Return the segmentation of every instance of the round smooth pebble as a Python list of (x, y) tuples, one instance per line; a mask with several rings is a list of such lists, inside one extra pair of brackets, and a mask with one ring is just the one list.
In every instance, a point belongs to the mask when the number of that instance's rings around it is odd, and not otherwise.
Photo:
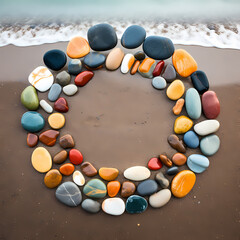
[(70, 74), (65, 71), (63, 71), (59, 73), (56, 75), (56, 82), (62, 86), (65, 86), (69, 84), (71, 80), (71, 78)]
[(82, 202), (81, 206), (84, 210), (90, 213), (98, 213), (101, 209), (101, 204), (98, 202), (94, 200), (90, 199), (86, 199)]
[(166, 173), (169, 175), (175, 175), (179, 172), (179, 168), (176, 166), (169, 168)]
[(162, 164), (162, 163), (159, 158), (153, 157), (155, 158), (151, 158), (148, 163), (148, 168), (151, 170), (157, 170), (161, 169), (163, 165)]
[(27, 138), (27, 145), (30, 147), (35, 147), (38, 143), (38, 135), (30, 133), (28, 133)]
[(77, 58), (81, 58), (88, 54), (90, 51), (90, 47), (87, 41), (87, 40), (82, 37), (78, 36), (77, 36), (73, 38), (72, 38), (68, 44), (66, 53), (69, 57), (74, 59)]
[(185, 100), (185, 105), (187, 113), (190, 118), (195, 120), (200, 118), (202, 112), (202, 108), (201, 101), (198, 91), (194, 88), (189, 88), (186, 93)]
[(208, 79), (206, 75), (203, 71), (199, 71), (199, 70), (192, 73), (191, 78), (192, 83), (194, 87), (199, 93), (199, 94), (203, 94), (204, 92), (208, 91), (209, 87), (209, 83)]
[(97, 175), (98, 171), (97, 173), (97, 170), (92, 164), (88, 162), (83, 162), (85, 163), (81, 164), (81, 168), (80, 166), (82, 172), (87, 176), (89, 177), (93, 177), (93, 176)]
[(217, 96), (215, 92), (213, 91), (206, 91), (202, 96), (202, 104), (204, 115), (209, 119), (213, 119), (217, 118), (220, 113), (220, 104)]
[(152, 80), (152, 86), (157, 89), (161, 90), (166, 88), (167, 84), (165, 79), (162, 77), (154, 77)]
[(189, 156), (187, 160), (187, 164), (190, 169), (194, 172), (197, 173), (201, 173), (205, 171), (209, 166), (209, 162), (208, 158), (202, 155), (198, 154), (193, 154)]
[(199, 139), (197, 135), (196, 136), (195, 132), (191, 131), (189, 131), (185, 133), (183, 138), (184, 142), (187, 146), (188, 147), (194, 149), (198, 147), (199, 145)]
[(92, 179), (85, 185), (83, 189), (83, 193), (87, 196), (93, 198), (103, 198), (105, 197), (107, 193), (107, 189), (105, 183), (98, 179)]
[(79, 186), (83, 186), (85, 183), (85, 179), (83, 175), (80, 171), (76, 170), (75, 172), (74, 170), (73, 176), (73, 180), (75, 184)]
[(118, 193), (120, 189), (121, 185), (119, 181), (110, 181), (107, 185), (107, 190), (109, 197), (115, 197)]
[(58, 99), (62, 91), (62, 88), (60, 84), (56, 83), (54, 83), (51, 87), (49, 91), (48, 96), (49, 101), (54, 102)]
[(162, 172), (160, 172), (156, 174), (155, 179), (158, 184), (163, 188), (165, 189), (168, 188), (169, 184), (169, 180), (166, 178)]
[(105, 180), (107, 181), (111, 181), (117, 178), (118, 174), (119, 174), (119, 170), (115, 168), (109, 168), (103, 167), (99, 169), (99, 176)]
[(137, 60), (141, 61), (145, 59), (145, 53), (143, 51), (139, 51), (135, 53), (134, 56)]
[(82, 64), (80, 59), (72, 59), (69, 61), (68, 68), (68, 73), (74, 75), (78, 75), (82, 70)]
[(82, 199), (82, 195), (80, 190), (75, 183), (68, 181), (70, 182), (65, 182), (60, 185), (57, 189), (55, 193), (57, 199), (64, 204), (71, 207), (75, 207), (79, 205), (81, 203)]
[(150, 173), (149, 169), (143, 166), (132, 166), (134, 167), (127, 168), (124, 172), (124, 177), (130, 180), (137, 181), (142, 181), (148, 178), (149, 178), (151, 173)]
[(56, 154), (53, 158), (53, 162), (56, 164), (60, 164), (64, 162), (67, 158), (68, 156), (68, 154), (66, 150), (62, 150)]
[(147, 196), (151, 195), (156, 192), (157, 192), (158, 186), (156, 182), (156, 181), (149, 179), (147, 180), (146, 180), (142, 182), (138, 185), (137, 190), (138, 194), (142, 196)]
[(156, 64), (155, 70), (154, 68), (152, 75), (153, 73), (153, 77), (161, 76), (159, 75), (161, 74), (165, 64), (166, 63), (162, 60), (160, 61)]
[(72, 164), (77, 165), (81, 164), (83, 161), (83, 156), (81, 152), (79, 150), (75, 149), (71, 149), (69, 152), (69, 159)]
[(76, 76), (75, 80), (74, 81), (77, 86), (82, 87), (84, 86), (93, 78), (94, 74), (92, 71), (84, 71), (82, 72)]
[(121, 192), (121, 196), (125, 198), (130, 196), (133, 195), (136, 189), (136, 187), (134, 183), (130, 181), (124, 181), (122, 184)]
[(53, 108), (52, 107), (47, 101), (42, 99), (41, 101), (40, 99), (40, 105), (45, 112), (48, 113), (52, 113), (53, 112)]
[(90, 52), (89, 54), (84, 57), (83, 62), (86, 67), (92, 69), (97, 69), (102, 67), (105, 62), (106, 58), (105, 55), (95, 52)]
[(59, 113), (52, 113), (48, 118), (48, 122), (51, 128), (55, 129), (59, 129), (63, 127), (65, 124), (65, 118), (63, 114)]
[(68, 96), (72, 96), (75, 95), (78, 91), (78, 89), (76, 85), (74, 84), (70, 84), (65, 86), (64, 85), (63, 90), (64, 94)]
[(162, 76), (165, 80), (169, 83), (176, 79), (176, 73), (175, 69), (172, 64), (167, 64), (167, 65), (164, 70)]
[(220, 140), (218, 136), (213, 134), (208, 136), (207, 136), (201, 139), (200, 146), (201, 151), (204, 155), (208, 156), (212, 156), (213, 155), (219, 150), (220, 144)]
[(125, 55), (122, 61), (121, 66), (121, 72), (124, 74), (128, 73), (132, 66), (135, 60), (134, 56), (132, 55), (134, 54), (129, 53)]
[(44, 54), (43, 60), (46, 66), (51, 69), (57, 71), (63, 68), (65, 65), (67, 61), (67, 59), (66, 54), (62, 51), (58, 49), (54, 49), (49, 51)]
[(137, 195), (133, 195), (129, 197), (126, 202), (126, 211), (131, 214), (141, 213), (145, 211), (146, 211), (146, 210), (148, 206), (148, 204), (145, 198), (142, 197)]
[(65, 134), (67, 135), (62, 136), (59, 141), (60, 146), (65, 149), (69, 148), (73, 148), (75, 145), (75, 143), (73, 137), (69, 134)]
[(167, 139), (170, 146), (176, 150), (181, 153), (185, 153), (186, 151), (186, 149), (182, 141), (180, 140), (179, 140), (178, 136), (174, 135), (176, 134), (172, 134), (167, 138), (169, 139)]
[(175, 120), (174, 127), (174, 132), (177, 134), (181, 134), (185, 133), (190, 130), (193, 125), (193, 121), (187, 117), (185, 116), (181, 116), (179, 117)]
[(70, 163), (66, 163), (62, 165), (59, 169), (62, 174), (66, 176), (69, 176), (74, 172), (75, 168), (73, 164)]
[(58, 186), (61, 182), (62, 180), (62, 176), (60, 172), (56, 169), (51, 169), (51, 170), (47, 172), (44, 178), (44, 183), (46, 186), (46, 187), (50, 188), (54, 188)]
[(168, 203), (170, 201), (171, 197), (171, 191), (168, 189), (165, 189), (161, 190), (159, 192), (155, 193), (149, 197), (149, 202), (150, 206), (152, 206), (154, 208), (158, 208), (162, 207)]
[(40, 113), (33, 111), (28, 111), (23, 114), (21, 120), (21, 124), (24, 129), (29, 132), (37, 132), (43, 129), (45, 124), (45, 121), (43, 117)]
[(182, 81), (177, 79), (178, 80), (174, 80), (168, 87), (166, 93), (168, 98), (172, 100), (177, 100), (182, 97), (185, 91), (185, 87)]
[(39, 106), (39, 101), (36, 89), (32, 86), (28, 86), (22, 91), (21, 96), (21, 102), (25, 108), (26, 107), (29, 110), (37, 110)]
[(208, 135), (217, 131), (218, 131), (218, 130), (220, 126), (220, 124), (218, 120), (205, 120), (203, 121), (198, 123), (194, 125), (194, 130), (198, 135), (203, 136)]
[(118, 216), (123, 214), (125, 210), (125, 205), (124, 201), (120, 198), (116, 197), (117, 198), (108, 198), (103, 201), (102, 206), (102, 210), (106, 213), (110, 215)]
[(124, 57), (124, 52), (119, 48), (115, 48), (111, 50), (106, 59), (105, 65), (108, 70), (113, 70), (111, 71), (118, 69), (120, 66)]
[(184, 154), (180, 153), (176, 153), (172, 156), (172, 160), (175, 165), (180, 166), (184, 165), (186, 163), (187, 159), (187, 158)]
[(31, 158), (32, 165), (37, 172), (43, 173), (47, 172), (51, 169), (52, 165), (52, 159), (50, 154), (45, 148), (41, 147), (37, 147), (33, 152)]
[(145, 58), (141, 63), (138, 69), (138, 72), (144, 77), (149, 78), (153, 78), (153, 72), (156, 66), (156, 61), (154, 59), (150, 58)]

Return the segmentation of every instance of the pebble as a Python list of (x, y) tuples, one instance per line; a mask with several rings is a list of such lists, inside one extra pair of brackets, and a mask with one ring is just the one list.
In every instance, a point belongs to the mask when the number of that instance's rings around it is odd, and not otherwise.
[(105, 180), (107, 181), (111, 181), (117, 178), (118, 174), (119, 174), (119, 170), (115, 168), (109, 168), (103, 167), (99, 169), (99, 176)]
[(93, 177), (93, 176), (97, 175), (97, 170), (92, 164), (88, 162), (84, 162), (81, 166), (81, 168), (80, 166), (82, 172), (87, 176), (89, 177)]
[(172, 112), (176, 115), (179, 115), (181, 112), (185, 102), (186, 101), (182, 98), (181, 98), (177, 100), (175, 105), (172, 110), (174, 111)]
[(162, 76), (166, 81), (170, 83), (171, 82), (176, 79), (176, 73), (175, 69), (172, 64), (167, 64), (167, 66), (166, 66), (162, 75)]
[(109, 50), (113, 48), (117, 45), (117, 41), (118, 41), (116, 33), (114, 29), (111, 25), (105, 23), (101, 23), (93, 26), (90, 28), (89, 29), (87, 35), (88, 41), (90, 45), (91, 49), (92, 49), (95, 51), (104, 51)]
[(65, 71), (63, 71), (61, 72), (56, 75), (56, 82), (62, 86), (62, 87), (68, 85), (70, 83), (71, 79), (71, 78), (70, 74)]
[(141, 63), (138, 69), (138, 72), (144, 77), (149, 78), (153, 78), (153, 73), (152, 75), (154, 68), (155, 70), (156, 65), (156, 61), (154, 59), (150, 58), (145, 58)]
[(108, 70), (113, 70), (111, 71), (118, 69), (120, 66), (124, 57), (124, 52), (119, 48), (113, 48), (115, 49), (111, 50), (106, 59), (105, 65)]
[(179, 168), (176, 166), (169, 168), (166, 173), (169, 175), (175, 175), (179, 172)]
[(101, 180), (97, 179), (92, 179), (84, 186), (83, 191), (84, 194), (89, 197), (96, 198), (104, 198), (106, 195), (107, 191), (106, 186)]
[(142, 196), (149, 196), (156, 192), (157, 192), (158, 186), (156, 182), (156, 181), (149, 179), (144, 181), (143, 181), (138, 185), (137, 190), (138, 194)]
[(184, 165), (186, 163), (187, 159), (187, 158), (184, 154), (180, 153), (176, 153), (172, 156), (172, 160), (175, 165), (180, 166)]
[(60, 164), (64, 162), (67, 158), (68, 156), (68, 154), (66, 150), (62, 150), (56, 154), (53, 158), (53, 162), (56, 164)]
[(123, 214), (125, 210), (125, 205), (124, 201), (120, 198), (116, 197), (117, 198), (108, 198), (103, 201), (102, 206), (102, 210), (106, 213), (110, 215), (118, 216)]
[(149, 202), (150, 206), (152, 206), (154, 208), (158, 208), (162, 207), (168, 203), (170, 201), (171, 197), (171, 191), (168, 189), (165, 189), (161, 190), (159, 192), (155, 193), (149, 197)]
[(159, 157), (161, 161), (164, 165), (168, 167), (172, 167), (172, 162), (165, 154), (161, 154)]
[(187, 160), (187, 164), (190, 169), (194, 172), (197, 173), (201, 173), (205, 171), (209, 166), (209, 162), (208, 158), (202, 155), (198, 154), (193, 154), (189, 156)]
[(57, 189), (55, 194), (57, 199), (64, 204), (71, 207), (75, 207), (79, 205), (81, 203), (82, 199), (82, 195), (80, 190), (75, 183), (68, 181), (70, 182), (65, 182), (60, 185)]
[(38, 91), (43, 92), (47, 91), (52, 85), (54, 81), (53, 75), (52, 74), (46, 67), (40, 66), (39, 66), (31, 72), (28, 78), (29, 83), (38, 90)]
[(121, 185), (119, 181), (110, 181), (107, 185), (107, 190), (109, 197), (115, 197), (118, 193), (120, 189)]
[(133, 195), (129, 197), (126, 202), (126, 211), (131, 214), (141, 213), (145, 211), (147, 209), (148, 205), (148, 204), (145, 198), (142, 197), (137, 195)]
[(208, 91), (209, 87), (209, 83), (208, 79), (206, 75), (203, 71), (194, 71), (196, 72), (192, 73), (191, 78), (192, 83), (194, 87), (199, 93), (199, 94), (203, 94), (204, 92)]
[(98, 202), (94, 200), (90, 199), (85, 199), (82, 203), (81, 205), (84, 210), (90, 213), (98, 213), (101, 209), (101, 204)]
[(169, 184), (169, 180), (166, 178), (162, 172), (160, 172), (156, 174), (155, 177), (156, 182), (163, 188), (165, 189), (168, 188)]
[(198, 148), (199, 144), (199, 139), (195, 132), (191, 131), (189, 131), (185, 133), (183, 138), (184, 142), (187, 146), (188, 147), (194, 149)]
[(51, 113), (53, 114), (49, 115), (48, 120), (48, 122), (51, 128), (55, 129), (59, 129), (63, 127), (65, 124), (65, 118), (63, 114), (59, 113)]
[(36, 134), (28, 133), (27, 138), (27, 145), (30, 147), (35, 147), (38, 143), (38, 136)]
[(43, 117), (40, 113), (33, 111), (28, 111), (23, 114), (21, 120), (21, 124), (24, 129), (29, 132), (38, 132), (43, 129), (45, 125), (45, 121)]
[(69, 176), (74, 172), (75, 168), (73, 164), (70, 163), (66, 163), (62, 165), (59, 169), (62, 174), (66, 176)]
[(180, 80), (174, 80), (168, 87), (166, 93), (168, 98), (172, 100), (177, 100), (182, 97), (185, 91), (185, 87), (182, 81)]
[(174, 132), (177, 134), (182, 134), (190, 130), (193, 125), (193, 121), (187, 117), (185, 116), (181, 116), (179, 117), (175, 120), (174, 127)]
[(82, 87), (84, 86), (93, 78), (94, 74), (93, 72), (89, 71), (84, 71), (82, 72), (76, 76), (75, 80), (74, 81), (77, 86)]
[(136, 187), (134, 183), (130, 181), (124, 181), (122, 184), (121, 192), (121, 196), (125, 198), (129, 197), (129, 196), (133, 195), (136, 189)]
[(62, 51), (58, 49), (52, 49), (54, 50), (47, 51), (44, 55), (43, 60), (46, 66), (51, 69), (55, 71), (57, 71), (63, 68), (65, 65), (67, 61), (67, 59), (66, 54)]
[(121, 66), (121, 72), (124, 74), (128, 73), (134, 63), (135, 59), (133, 55), (134, 54), (129, 53), (125, 55), (122, 61)]
[(56, 83), (54, 83), (51, 87), (49, 91), (48, 96), (49, 101), (54, 102), (58, 99), (62, 91), (62, 88), (60, 84)]
[(61, 147), (65, 149), (69, 148), (73, 148), (75, 145), (73, 138), (70, 134), (67, 134), (61, 137), (59, 143)]
[(124, 177), (130, 180), (137, 181), (142, 181), (148, 178), (149, 178), (151, 173), (150, 173), (149, 169), (143, 166), (132, 166), (134, 167), (127, 168), (124, 172)]
[(168, 142), (172, 148), (173, 148), (179, 152), (181, 153), (185, 153), (186, 151), (186, 149), (181, 139), (180, 141), (177, 135), (173, 134), (169, 136), (167, 140), (168, 140)]
[(51, 169), (51, 170), (47, 172), (44, 178), (44, 182), (46, 186), (46, 187), (50, 188), (54, 188), (58, 186), (61, 182), (62, 180), (62, 176), (60, 172), (56, 169)]
[(135, 59), (139, 60), (140, 61), (144, 60), (145, 58), (145, 53), (143, 51), (139, 51), (134, 54)]
[(41, 147), (37, 147), (32, 153), (31, 159), (32, 165), (37, 172), (43, 173), (47, 172), (51, 169), (52, 165), (52, 159), (50, 153), (45, 148)]
[(76, 170), (77, 171), (74, 171), (73, 175), (73, 179), (74, 183), (78, 185), (79, 186), (83, 186), (85, 183), (85, 179), (83, 175), (80, 171)]
[(71, 149), (69, 152), (69, 159), (72, 164), (77, 165), (81, 164), (83, 161), (83, 156), (81, 152), (79, 150), (75, 149)]
[(206, 91), (202, 96), (202, 104), (204, 115), (209, 119), (213, 119), (217, 118), (220, 112), (220, 104), (217, 96), (215, 92), (213, 91)]
[(152, 86), (157, 89), (161, 90), (166, 88), (167, 84), (165, 79), (162, 77), (157, 76), (159, 77), (154, 77), (152, 80)]
[(212, 133), (214, 133), (219, 130), (220, 124), (218, 120), (205, 120), (203, 121), (202, 121), (194, 125), (194, 130), (198, 135), (203, 136), (208, 135)]
[(154, 59), (160, 60), (164, 60), (170, 58), (173, 54), (175, 49), (173, 44), (171, 40), (169, 38), (158, 36), (150, 36), (146, 38), (143, 44), (143, 50), (145, 53), (145, 54)]
[(83, 62), (86, 67), (92, 69), (96, 69), (94, 70), (101, 68), (105, 62), (106, 58), (105, 55), (95, 52), (90, 52), (89, 54), (84, 57)]
[(137, 72), (140, 65), (140, 61), (138, 60), (136, 60), (133, 65), (130, 73), (132, 74), (130, 75), (133, 75)]
[(22, 91), (21, 96), (21, 102), (25, 108), (26, 107), (29, 110), (37, 110), (39, 106), (39, 101), (36, 89), (32, 86), (28, 86)]
[(68, 112), (69, 108), (67, 101), (65, 98), (62, 97), (58, 99), (54, 104), (54, 110), (59, 112), (64, 113)]
[(192, 189), (194, 185), (196, 180), (196, 176), (192, 171), (188, 170), (184, 170), (180, 172), (173, 178), (171, 185), (171, 191), (174, 196), (178, 198), (181, 198), (186, 196)]
[(67, 55), (71, 58), (81, 58), (88, 54), (90, 51), (90, 47), (86, 39), (82, 38), (84, 37), (77, 36), (77, 37), (72, 38), (68, 44), (67, 49)]
[(42, 108), (46, 113), (52, 113), (53, 112), (53, 108), (52, 107), (49, 103), (42, 99), (41, 101), (40, 99), (40, 105)]
[(139, 47), (144, 41), (146, 36), (146, 32), (144, 28), (138, 25), (131, 25), (125, 30), (122, 36), (121, 41), (122, 46), (129, 49), (133, 49)]
[(78, 75), (82, 70), (82, 64), (80, 59), (72, 59), (69, 61), (68, 68), (68, 73), (72, 75)]
[(201, 139), (200, 146), (201, 151), (204, 155), (208, 156), (212, 156), (213, 155), (219, 150), (220, 144), (220, 140), (218, 136), (213, 134), (208, 136), (207, 136)]
[(185, 100), (185, 105), (187, 113), (190, 118), (195, 120), (200, 118), (202, 112), (202, 108), (201, 101), (198, 91), (194, 88), (189, 88), (186, 93)]
[(161, 76), (159, 75), (161, 74), (165, 64), (163, 60), (159, 61), (156, 65), (155, 70), (154, 68), (152, 75), (153, 73), (153, 77)]
[(151, 158), (148, 163), (148, 168), (151, 170), (158, 170), (162, 168), (162, 164), (159, 158), (153, 157), (155, 158)]
[(49, 130), (42, 132), (39, 136), (39, 140), (44, 144), (48, 146), (54, 146), (56, 142), (57, 138), (58, 137), (60, 133), (58, 131), (54, 130)]
[(68, 96), (72, 96), (75, 95), (78, 91), (78, 89), (76, 85), (74, 84), (70, 84), (65, 86), (64, 85), (63, 90), (64, 94)]

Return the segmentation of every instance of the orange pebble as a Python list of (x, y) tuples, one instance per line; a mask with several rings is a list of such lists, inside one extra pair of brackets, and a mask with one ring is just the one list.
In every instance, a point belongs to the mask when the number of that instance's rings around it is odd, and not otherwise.
[(152, 66), (156, 61), (154, 59), (150, 58), (145, 58), (142, 62), (139, 67), (139, 72), (145, 73), (149, 72), (149, 71)]
[(67, 164), (63, 164), (60, 168), (61, 169), (59, 169), (62, 174), (66, 176), (67, 176), (71, 175), (74, 171), (75, 169), (74, 165), (70, 163), (65, 163)]
[(107, 184), (107, 189), (109, 197), (115, 197), (118, 193), (120, 189), (121, 185), (119, 181), (112, 181)]
[(117, 177), (119, 173), (118, 169), (114, 168), (109, 168), (103, 167), (99, 169), (99, 173), (100, 177), (107, 181), (111, 181), (117, 178)]
[(134, 75), (138, 70), (139, 64), (140, 66), (140, 62), (138, 59), (134, 64), (132, 68), (130, 73), (132, 74), (130, 75)]
[(67, 55), (71, 58), (79, 58), (83, 57), (89, 53), (90, 51), (90, 47), (86, 39), (83, 38), (79, 36), (77, 37), (73, 37), (75, 38), (71, 39), (67, 47)]
[(172, 110), (174, 111), (172, 112), (176, 115), (179, 115), (181, 112), (184, 105), (185, 101), (183, 98), (179, 98), (181, 99), (178, 99), (175, 105)]

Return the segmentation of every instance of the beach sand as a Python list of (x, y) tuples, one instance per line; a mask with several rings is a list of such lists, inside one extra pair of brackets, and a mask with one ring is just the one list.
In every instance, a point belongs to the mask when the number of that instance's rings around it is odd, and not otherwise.
[[(160, 209), (154, 209), (149, 206), (146, 212), (142, 214), (131, 215), (126, 213), (119, 217), (109, 216), (103, 212), (93, 215), (84, 212), (80, 207), (70, 208), (57, 201), (55, 197), (55, 190), (47, 189), (43, 182), (44, 174), (37, 173), (32, 167), (30, 159), (33, 149), (26, 146), (26, 138), (27, 134), (22, 128), (20, 122), (22, 114), (26, 111), (20, 101), (20, 95), (22, 91), (28, 84), (28, 75), (35, 67), (43, 65), (42, 56), (48, 50), (56, 48), (66, 50), (67, 42), (52, 44), (46, 44), (38, 46), (22, 47), (9, 46), (0, 48), (1, 67), (0, 80), (0, 109), (1, 115), (0, 142), (1, 146), (0, 157), (0, 186), (1, 202), (0, 239), (88, 239), (112, 239), (200, 239), (239, 239), (239, 204), (240, 200), (239, 189), (239, 146), (240, 138), (239, 131), (240, 121), (239, 94), (240, 90), (239, 71), (240, 51), (192, 46), (175, 46), (188, 50), (198, 63), (198, 68), (206, 73), (210, 82), (210, 89), (216, 91), (221, 105), (221, 113), (218, 118), (221, 125), (220, 129), (217, 133), (221, 140), (221, 147), (217, 154), (210, 158), (210, 166), (204, 173), (197, 175), (197, 181), (189, 195), (182, 199), (177, 199), (173, 197), (167, 205)], [(66, 115), (66, 125), (61, 131), (61, 135), (68, 133), (72, 134), (76, 142), (76, 147), (83, 153), (85, 161), (89, 161), (98, 168), (103, 167), (117, 167), (121, 173), (128, 167), (136, 165), (146, 165), (150, 158), (165, 152), (171, 157), (175, 152), (167, 143), (167, 138), (173, 131), (174, 116), (171, 109), (175, 103), (168, 100), (164, 91), (155, 90), (151, 85), (151, 80), (143, 78), (138, 74), (134, 76), (121, 74), (119, 70), (112, 72), (107, 72), (104, 68), (95, 72), (95, 76), (84, 88), (80, 88), (76, 96), (67, 98), (71, 110)], [(46, 147), (53, 156), (60, 148), (57, 143), (55, 147)], [(186, 88), (191, 86), (190, 80), (183, 80)], [(40, 99), (47, 99), (47, 93), (40, 93)], [(47, 119), (47, 115), (40, 108), (39, 112)], [(187, 156), (194, 152), (200, 152), (188, 150)], [(72, 178), (64, 176), (64, 181)], [(49, 128), (47, 123), (44, 130)], [(156, 173), (152, 173), (152, 179)], [(124, 178), (120, 177), (121, 183)]]

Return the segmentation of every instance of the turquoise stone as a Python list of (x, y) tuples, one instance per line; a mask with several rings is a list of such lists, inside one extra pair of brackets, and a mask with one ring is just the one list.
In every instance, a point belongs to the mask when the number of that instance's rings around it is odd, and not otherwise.
[(23, 91), (21, 95), (21, 103), (29, 110), (37, 110), (39, 106), (39, 101), (36, 89), (32, 86), (27, 86), (29, 87), (26, 87)]
[(211, 156), (215, 154), (218, 150), (220, 146), (220, 140), (218, 136), (214, 134), (207, 136), (203, 138), (202, 139), (200, 143), (200, 148), (202, 153), (207, 156)]
[(145, 198), (142, 197), (137, 195), (133, 195), (129, 197), (126, 202), (126, 211), (129, 213), (133, 214), (137, 213), (141, 213), (145, 211), (147, 209), (148, 205), (148, 204)]
[(208, 167), (209, 166), (209, 162), (208, 158), (202, 155), (198, 154), (193, 154), (188, 157), (187, 164), (190, 169), (191, 170), (196, 173), (201, 173), (205, 171)]
[(105, 197), (107, 192), (106, 185), (101, 180), (97, 179), (92, 179), (84, 186), (83, 191), (84, 194), (89, 197), (96, 198), (101, 198)]
[(201, 101), (198, 91), (194, 88), (189, 88), (186, 93), (185, 102), (186, 112), (187, 110), (188, 116), (192, 119), (198, 119), (201, 115), (202, 110)]
[(33, 111), (27, 111), (29, 112), (25, 112), (22, 116), (21, 121), (22, 126), (26, 131), (31, 132), (37, 132), (43, 129), (44, 125), (45, 125), (45, 121), (43, 117), (40, 113)]

